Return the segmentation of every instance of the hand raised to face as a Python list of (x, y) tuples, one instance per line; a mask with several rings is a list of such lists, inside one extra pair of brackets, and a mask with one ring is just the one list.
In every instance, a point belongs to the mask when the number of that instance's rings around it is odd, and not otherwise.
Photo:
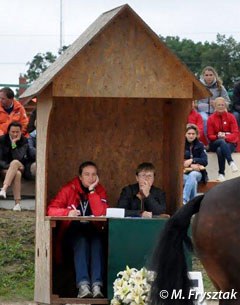
[(140, 189), (141, 194), (145, 197), (148, 197), (150, 193), (151, 186), (149, 182), (146, 180), (145, 180), (141, 182)]
[(99, 182), (99, 178), (97, 174), (95, 182), (90, 185), (88, 189), (89, 189), (90, 192), (94, 190), (94, 189), (97, 185)]

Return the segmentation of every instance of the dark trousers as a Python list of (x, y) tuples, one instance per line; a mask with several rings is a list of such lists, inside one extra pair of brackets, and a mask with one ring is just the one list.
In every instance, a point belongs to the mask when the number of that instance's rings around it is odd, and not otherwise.
[(231, 161), (233, 161), (231, 154), (235, 149), (236, 148), (235, 144), (231, 143), (227, 143), (224, 139), (217, 139), (216, 141), (212, 142), (210, 142), (209, 147), (210, 147), (210, 151), (215, 152), (216, 152), (218, 159), (219, 170), (219, 174), (225, 174), (225, 161), (226, 159), (229, 165)]

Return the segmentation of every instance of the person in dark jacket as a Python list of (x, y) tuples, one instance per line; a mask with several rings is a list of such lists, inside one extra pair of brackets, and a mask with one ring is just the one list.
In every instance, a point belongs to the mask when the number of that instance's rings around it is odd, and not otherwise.
[(185, 138), (184, 167), (184, 173), (183, 180), (184, 178), (183, 200), (183, 204), (185, 204), (196, 196), (197, 192), (197, 187), (198, 183), (202, 180), (206, 183), (207, 176), (205, 168), (208, 164), (208, 160), (206, 152), (205, 152), (203, 143), (198, 140), (198, 129), (196, 125), (192, 124), (187, 124)]
[(0, 170), (6, 173), (3, 185), (0, 191), (0, 197), (6, 198), (6, 194), (8, 187), (12, 185), (13, 192), (15, 203), (13, 210), (17, 211), (21, 210), (20, 202), (21, 198), (21, 179), (22, 173), (24, 169), (24, 163), (27, 151), (28, 146), (28, 142), (26, 138), (21, 134), (22, 127), (21, 123), (17, 122), (12, 122), (8, 127), (7, 134), (0, 137)]
[(125, 217), (140, 217), (151, 218), (155, 216), (165, 215), (166, 207), (165, 193), (159, 188), (153, 186), (155, 174), (155, 168), (152, 163), (145, 162), (139, 165), (136, 170), (136, 177), (137, 183), (135, 184), (129, 185), (123, 188), (118, 201), (118, 208), (125, 208)]
[(25, 163), (25, 167), (23, 175), (24, 178), (28, 180), (32, 180), (35, 179), (36, 175), (36, 141), (37, 133), (35, 128), (29, 135), (28, 142), (27, 159)]
[(36, 121), (37, 113), (36, 108), (31, 112), (30, 116), (29, 121), (27, 128), (27, 131), (29, 134), (35, 130), (36, 128)]
[(233, 95), (233, 103), (232, 112), (236, 119), (239, 127), (240, 127), (240, 77), (237, 82), (234, 84)]

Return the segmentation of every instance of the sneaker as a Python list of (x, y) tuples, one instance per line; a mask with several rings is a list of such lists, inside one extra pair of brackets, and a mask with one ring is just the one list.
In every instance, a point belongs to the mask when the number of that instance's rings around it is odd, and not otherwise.
[(89, 285), (85, 284), (84, 285), (80, 285), (79, 290), (77, 297), (80, 298), (92, 298), (93, 296), (91, 290), (90, 292), (90, 288)]
[(231, 161), (229, 165), (233, 173), (238, 171), (238, 168), (234, 162), (232, 160), (232, 163)]
[(98, 285), (94, 285), (92, 289), (93, 297), (94, 298), (104, 298), (103, 293), (101, 291), (101, 287)]
[(218, 181), (222, 182), (225, 181), (225, 176), (223, 174), (219, 174), (217, 180)]
[(21, 211), (21, 207), (19, 203), (18, 203), (16, 204), (15, 204), (14, 208), (13, 206), (13, 211)]
[(0, 197), (2, 197), (6, 199), (6, 191), (3, 189), (1, 189), (0, 192)]

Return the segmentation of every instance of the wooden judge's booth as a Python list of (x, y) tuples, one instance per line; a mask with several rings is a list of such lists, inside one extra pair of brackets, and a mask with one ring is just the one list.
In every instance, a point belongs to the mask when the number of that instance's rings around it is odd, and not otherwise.
[[(184, 131), (192, 100), (203, 98), (210, 94), (207, 90), (146, 24), (127, 4), (102, 14), (24, 93), (22, 97), (37, 97), (37, 153), (36, 238), (35, 301), (43, 303), (64, 303), (53, 293), (52, 248), (53, 230), (58, 220), (46, 218), (46, 208), (49, 201), (57, 192), (61, 186), (78, 174), (79, 163), (88, 160), (95, 161), (99, 168), (100, 181), (107, 189), (110, 205), (115, 207), (122, 187), (135, 182), (135, 167), (142, 162), (152, 162), (156, 168), (156, 177), (155, 184), (166, 192), (167, 204), (167, 212), (171, 214), (179, 207), (182, 201), (182, 169), (184, 142)], [(86, 301), (74, 298), (73, 303), (86, 303)], [(93, 300), (91, 304), (103, 304)]]

